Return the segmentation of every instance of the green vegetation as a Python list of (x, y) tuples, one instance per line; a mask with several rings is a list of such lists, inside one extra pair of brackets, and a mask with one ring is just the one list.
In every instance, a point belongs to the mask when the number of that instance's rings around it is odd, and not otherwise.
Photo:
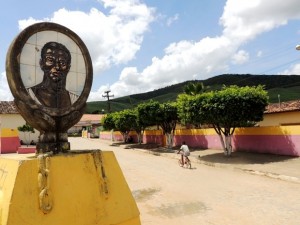
[(30, 135), (31, 133), (35, 133), (34, 128), (30, 126), (30, 125), (26, 123), (27, 124), (25, 124), (22, 126), (17, 127), (18, 131), (23, 132), (24, 132), (25, 143), (23, 144), (26, 144), (28, 146), (30, 143)]
[[(204, 87), (206, 87), (205, 91), (216, 90), (220, 90), (224, 86), (236, 85), (241, 87), (246, 86), (254, 86), (263, 85), (268, 93), (270, 103), (274, 103), (279, 101), (278, 95), (280, 95), (280, 102), (300, 99), (300, 76), (296, 75), (257, 75), (245, 74), (241, 75), (237, 74), (225, 74), (210, 78), (206, 80), (198, 80), (188, 81), (173, 85), (149, 92), (127, 96), (119, 98), (111, 99), (111, 108), (112, 112), (135, 108), (139, 104), (146, 101), (152, 100), (160, 102), (160, 103), (176, 101), (178, 95), (184, 92), (184, 87), (189, 83), (203, 83)], [(107, 101), (98, 101), (96, 102), (88, 102), (86, 112), (89, 113), (100, 113), (103, 108), (105, 114), (107, 109)]]
[[(126, 143), (128, 135), (131, 130), (135, 130), (138, 134), (140, 143), (142, 134), (147, 127), (157, 125), (161, 128), (166, 137), (168, 149), (172, 147), (177, 122), (180, 121), (182, 125), (193, 125), (196, 127), (201, 127), (201, 125), (209, 126), (213, 127), (220, 138), (226, 156), (231, 155), (232, 150), (231, 139), (236, 127), (254, 126), (256, 122), (263, 120), (263, 114), (268, 103), (268, 97), (267, 93), (261, 85), (249, 87), (250, 86), (240, 87), (234, 84), (229, 87), (225, 86), (220, 90), (206, 92), (202, 92), (197, 94), (193, 91), (191, 92), (179, 94), (176, 102), (167, 102), (161, 103), (151, 100), (147, 102), (141, 103), (134, 109), (126, 109), (121, 111), (109, 113), (102, 120), (103, 127), (107, 130), (115, 129), (121, 132)], [(187, 85), (187, 89), (192, 85)]]

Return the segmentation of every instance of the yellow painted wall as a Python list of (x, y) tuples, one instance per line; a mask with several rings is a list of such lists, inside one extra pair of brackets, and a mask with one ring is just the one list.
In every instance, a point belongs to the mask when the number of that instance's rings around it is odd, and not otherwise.
[(162, 130), (145, 130), (144, 133), (144, 135), (162, 135), (163, 134)]
[(259, 122), (259, 126), (273, 126), (290, 125), (294, 125), (299, 124), (300, 126), (300, 111), (296, 111), (292, 112), (275, 113), (269, 114), (264, 114), (264, 118), (263, 121)]
[[(4, 137), (6, 131), (7, 134), (7, 131), (13, 129), (13, 130), (17, 130), (17, 127), (24, 125), (26, 123), (22, 116), (19, 114), (0, 114), (0, 129), (1, 127), (0, 136), (3, 137)], [(33, 140), (36, 142), (38, 141), (39, 131), (35, 130), (35, 133), (31, 133), (30, 136), (30, 140), (29, 141)], [(24, 141), (29, 138), (29, 137), (25, 137), (25, 134), (22, 132), (18, 132), (19, 138)]]
[(216, 133), (214, 129), (213, 128), (210, 128), (206, 129), (179, 129), (175, 130), (175, 135), (216, 135)]
[(19, 134), (18, 130), (16, 129), (6, 128), (2, 128), (1, 131), (1, 138), (17, 137)]
[(267, 127), (253, 127), (241, 128), (237, 128), (234, 133), (234, 135), (300, 135), (300, 126), (271, 126)]

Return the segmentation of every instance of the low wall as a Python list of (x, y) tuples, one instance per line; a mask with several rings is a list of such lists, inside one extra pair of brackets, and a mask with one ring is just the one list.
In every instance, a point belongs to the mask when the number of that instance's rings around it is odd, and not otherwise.
[(16, 153), (18, 149), (19, 146), (20, 148), (20, 143), (19, 134), (17, 129), (3, 128), (2, 128), (0, 132), (0, 152), (1, 154), (6, 153)]
[(264, 153), (268, 153), (282, 155), (296, 156), (300, 156), (300, 126), (278, 126), (276, 127), (263, 127), (241, 128), (236, 130), (233, 140), (234, 140), (234, 148), (238, 151), (246, 151)]
[[(236, 129), (232, 139), (233, 151), (241, 151), (276, 154), (281, 155), (300, 156), (300, 126), (277, 126), (275, 127), (262, 127), (240, 128)], [(222, 146), (219, 137), (213, 129), (183, 129), (181, 130), (176, 130), (174, 138), (174, 146), (179, 146), (184, 141), (191, 147), (205, 149), (218, 149), (222, 150)], [(165, 146), (165, 138), (161, 130), (146, 130), (143, 137), (143, 143), (154, 143)], [(118, 132), (110, 133), (112, 132), (101, 131), (100, 138), (102, 139), (118, 141), (122, 141), (121, 134)], [(137, 140), (135, 132), (130, 133), (135, 142)]]

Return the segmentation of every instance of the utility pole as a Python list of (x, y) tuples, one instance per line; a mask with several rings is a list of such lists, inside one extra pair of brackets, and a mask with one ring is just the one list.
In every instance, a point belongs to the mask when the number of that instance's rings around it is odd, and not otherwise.
[(101, 96), (105, 98), (107, 98), (107, 102), (108, 106), (107, 113), (110, 113), (111, 112), (110, 103), (110, 97), (114, 97), (114, 95), (110, 95), (108, 94), (112, 91), (109, 90), (104, 92), (106, 94)]

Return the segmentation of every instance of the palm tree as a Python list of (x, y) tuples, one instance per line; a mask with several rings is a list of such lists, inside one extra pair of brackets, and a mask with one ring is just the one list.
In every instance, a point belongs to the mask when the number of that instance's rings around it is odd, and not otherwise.
[(184, 92), (185, 94), (195, 96), (195, 95), (203, 93), (207, 89), (202, 82), (189, 82), (188, 84), (184, 86)]

